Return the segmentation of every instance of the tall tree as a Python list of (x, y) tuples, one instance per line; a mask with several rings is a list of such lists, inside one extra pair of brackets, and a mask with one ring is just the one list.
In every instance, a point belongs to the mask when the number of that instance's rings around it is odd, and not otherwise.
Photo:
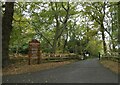
[(2, 55), (2, 67), (4, 67), (8, 65), (9, 63), (9, 54), (8, 56), (9, 50), (9, 46), (10, 36), (12, 29), (12, 24), (14, 9), (14, 2), (5, 2), (5, 12), (2, 18), (2, 52), (3, 50)]
[(102, 3), (104, 2), (93, 2), (89, 3), (84, 3), (83, 6), (85, 10), (83, 10), (84, 12), (84, 14), (86, 14), (90, 16), (92, 21), (94, 21), (98, 23), (99, 24), (98, 28), (99, 26), (99, 31), (101, 32), (103, 44), (103, 49), (105, 54), (106, 54), (107, 48), (105, 40), (105, 29), (104, 24), (105, 14), (106, 6), (106, 2)]
[(118, 48), (119, 58), (120, 60), (120, 16), (119, 18), (120, 14), (120, 0), (118, 3)]
[(63, 33), (63, 32), (66, 28), (68, 19), (69, 19), (69, 13), (70, 9), (69, 2), (67, 2), (67, 8), (65, 8), (64, 3), (61, 3), (62, 5), (63, 10), (64, 8), (65, 14), (66, 12), (64, 19), (63, 17), (63, 21), (60, 22), (62, 22), (62, 26), (61, 28), (59, 19), (60, 15), (58, 11), (61, 9), (58, 7), (58, 5), (59, 3), (55, 3), (55, 9), (52, 2), (51, 5), (51, 7), (54, 13), (54, 15), (56, 23), (55, 33), (54, 37), (53, 46), (53, 53), (56, 53), (57, 42), (59, 38), (60, 38)]

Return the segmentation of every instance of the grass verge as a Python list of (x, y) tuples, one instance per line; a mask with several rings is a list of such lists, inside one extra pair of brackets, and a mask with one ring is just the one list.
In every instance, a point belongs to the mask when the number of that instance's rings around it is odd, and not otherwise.
[(110, 60), (100, 60), (100, 63), (105, 67), (118, 74), (120, 74), (120, 63)]

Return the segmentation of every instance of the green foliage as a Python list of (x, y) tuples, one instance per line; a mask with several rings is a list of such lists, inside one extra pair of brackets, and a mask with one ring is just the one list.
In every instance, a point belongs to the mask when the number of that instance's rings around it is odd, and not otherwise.
[(88, 44), (87, 45), (86, 50), (88, 50), (89, 51), (91, 55), (98, 57), (98, 53), (101, 52), (102, 48), (102, 42), (101, 42), (97, 40), (90, 40)]
[[(54, 47), (54, 42), (56, 39), (56, 52), (71, 52), (79, 54), (82, 54), (83, 50), (88, 50), (92, 55), (97, 56), (99, 51), (100, 53), (102, 50), (102, 45), (100, 33), (101, 33), (101, 27), (100, 29), (101, 24), (104, 20), (105, 16), (109, 19), (111, 19), (111, 16), (107, 17), (107, 15), (110, 15), (109, 12), (117, 12), (115, 11), (116, 7), (109, 7), (108, 11), (104, 17), (103, 10), (102, 12), (104, 3), (102, 2), (90, 2), (92, 3), (86, 2), (79, 2), (75, 3), (71, 2), (72, 3), (62, 2), (52, 2), (26, 3), (22, 3), (18, 2), (15, 6), (14, 19), (13, 24), (13, 28), (12, 33), (10, 37), (10, 43), (9, 48), (10, 46), (10, 51), (14, 52), (27, 53), (28, 43), (34, 37), (40, 41), (41, 45), (40, 45), (42, 52), (45, 52), (50, 53), (54, 50), (51, 49)], [(112, 41), (108, 41), (110, 42), (114, 41), (115, 45), (117, 45), (117, 41), (116, 39), (118, 34), (117, 31), (117, 24), (116, 26), (117, 21), (116, 19), (117, 15), (116, 15), (112, 17), (113, 21), (113, 22), (112, 26), (115, 31), (111, 31), (111, 26), (111, 24), (110, 24), (106, 26), (110, 26), (109, 28), (106, 28), (110, 33), (112, 35), (113, 39)], [(112, 3), (107, 3), (107, 5), (114, 4)], [(69, 9), (67, 13), (67, 9), (69, 5)], [(80, 11), (78, 7), (82, 7)]]

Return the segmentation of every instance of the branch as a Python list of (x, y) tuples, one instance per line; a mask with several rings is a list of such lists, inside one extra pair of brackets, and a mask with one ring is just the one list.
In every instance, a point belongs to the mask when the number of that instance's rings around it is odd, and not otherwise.
[(60, 33), (57, 38), (58, 39), (62, 34), (67, 25), (65, 24), (62, 29)]
[(74, 18), (74, 23), (72, 28), (74, 28), (76, 24), (77, 20), (75, 19)]
[[(59, 25), (58, 16), (55, 12), (57, 11), (53, 8), (53, 2), (50, 3), (52, 4), (50, 4), (52, 9), (54, 12), (54, 16), (57, 24), (55, 25)], [(56, 4), (56, 8), (57, 10), (57, 6)]]
[[(38, 31), (40, 30), (35, 27), (34, 29), (38, 32), (38, 34), (42, 36), (50, 45), (52, 48), (53, 46), (50, 42), (40, 31)], [(33, 23), (34, 23), (34, 22), (33, 21)], [(34, 24), (34, 26), (35, 26), (35, 25)]]
[(64, 20), (63, 22), (60, 16), (59, 18), (60, 22), (64, 23)]
[(55, 10), (52, 5), (53, 5), (53, 2), (50, 3), (50, 4), (53, 11), (55, 11)]
[(111, 7), (116, 5), (116, 6), (120, 4), (120, 1), (114, 4), (109, 5), (106, 7)]
[[(37, 34), (41, 35), (50, 45), (52, 48), (53, 46), (50, 42), (39, 30), (40, 29), (34, 28), (38, 33)], [(26, 20), (28, 21), (21, 21), (21, 19), (19, 20), (15, 20), (14, 18), (15, 21), (20, 22), (29, 22), (27, 23), (31, 24), (30, 21)], [(35, 24), (34, 26), (36, 27)], [(34, 23), (34, 22), (33, 21), (33, 23)]]
[(52, 48), (53, 46), (50, 42), (39, 30), (40, 29), (34, 28), (36, 29), (38, 33), (37, 34), (41, 35), (50, 45)]
[[(60, 33), (57, 38), (58, 39), (62, 34), (67, 25), (67, 23), (69, 16), (69, 10), (70, 8), (69, 7), (69, 3), (68, 1), (67, 6), (69, 8), (66, 8), (68, 9), (64, 8), (66, 11), (67, 12), (65, 18), (64, 22), (63, 20), (63, 26), (64, 24), (63, 28), (62, 28)], [(63, 7), (64, 7), (64, 6), (63, 5)]]
[(91, 15), (94, 20), (99, 24), (101, 24), (101, 23), (95, 16)]
[(94, 3), (91, 3), (95, 6), (93, 7), (99, 12), (97, 13), (101, 13), (102, 14), (101, 10), (99, 9), (101, 8), (95, 5), (96, 3), (95, 1)]
[(103, 15), (104, 18), (106, 13), (105, 12), (106, 9), (105, 8), (106, 4), (105, 1), (103, 7), (103, 11), (104, 15), (103, 13), (104, 17)]
[(64, 10), (68, 11), (67, 10), (64, 6), (62, 1), (62, 8), (63, 6)]
[(106, 29), (104, 29), (110, 36), (112, 39), (112, 36), (108, 30)]

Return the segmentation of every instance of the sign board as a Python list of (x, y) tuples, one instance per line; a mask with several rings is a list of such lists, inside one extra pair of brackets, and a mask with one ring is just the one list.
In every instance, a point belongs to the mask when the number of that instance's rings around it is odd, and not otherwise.
[(29, 57), (29, 63), (28, 63), (30, 66), (30, 62), (31, 58), (37, 58), (38, 60), (38, 65), (40, 62), (40, 42), (38, 40), (34, 39), (32, 39), (29, 43), (29, 55), (28, 53)]

